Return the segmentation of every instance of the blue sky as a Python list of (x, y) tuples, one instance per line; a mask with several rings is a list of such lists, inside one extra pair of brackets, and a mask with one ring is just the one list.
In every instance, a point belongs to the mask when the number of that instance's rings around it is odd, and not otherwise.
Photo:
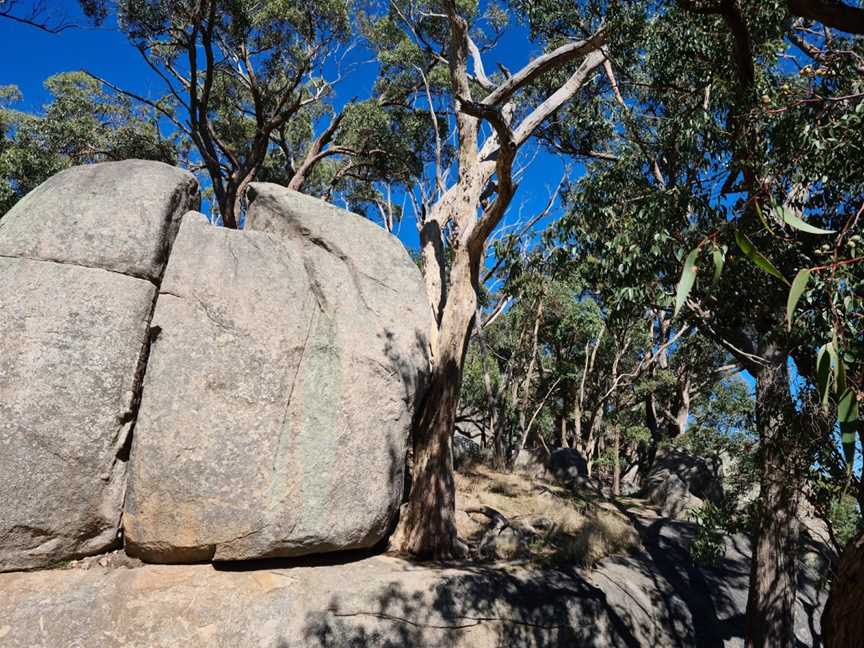
[[(85, 69), (119, 86), (148, 98), (158, 98), (164, 94), (164, 86), (110, 18), (102, 28), (90, 27), (82, 16), (76, 0), (52, 0), (49, 5), (56, 16), (66, 16), (68, 21), (79, 23), (83, 27), (68, 29), (55, 35), (6, 20), (0, 20), (0, 60), (5, 61), (0, 71), (0, 85), (17, 84), (23, 95), (23, 101), (17, 107), (28, 112), (38, 112), (49, 97), (42, 84), (50, 76), (61, 72)], [(526, 220), (542, 210), (564, 171), (565, 161), (546, 151), (524, 150), (521, 158), (532, 161), (520, 182), (519, 189), (503, 226), (520, 219)], [(485, 56), (487, 69), (494, 69), (499, 62), (514, 70), (526, 64), (535, 48), (530, 43), (525, 29), (517, 26), (506, 33), (494, 51)], [(355, 98), (368, 96), (377, 72), (376, 66), (370, 63), (360, 66), (337, 87), (336, 104)], [(406, 219), (397, 233), (405, 245), (411, 248), (419, 247), (415, 221)], [(356, 49), (352, 54), (355, 60), (367, 60), (371, 54)], [(544, 225), (558, 214), (554, 212), (538, 225)]]

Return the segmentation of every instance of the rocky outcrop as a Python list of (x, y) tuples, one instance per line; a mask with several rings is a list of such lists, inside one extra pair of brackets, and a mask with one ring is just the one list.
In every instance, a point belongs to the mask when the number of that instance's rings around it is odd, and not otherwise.
[(546, 476), (549, 463), (549, 453), (541, 448), (536, 449), (530, 448), (523, 448), (518, 453), (513, 463), (514, 470), (528, 477), (535, 479), (545, 478)]
[(17, 204), (0, 222), (0, 361), (0, 571), (44, 566), (60, 560), (101, 551), (116, 543), (125, 485), (129, 433), (133, 422), (155, 290), (181, 215), (197, 202), (197, 183), (191, 174), (157, 162), (132, 161), (73, 168), (53, 177)]
[(417, 395), (428, 364), (426, 336), (431, 324), (421, 276), (399, 241), (367, 220), (274, 185), (253, 185), (246, 232), (216, 229), (194, 214), (184, 219), (161, 289), (153, 322), (156, 336), (147, 372), (131, 457), (132, 467), (123, 526), (127, 551), (149, 561), (172, 562), (265, 558), (371, 547), (384, 538), (394, 520), (401, 497), (406, 442)]
[[(0, 575), (0, 645), (10, 648), (52, 648), (59, 646), (170, 648), (231, 648), (238, 646), (303, 648), (365, 646), (445, 646), (449, 648), (536, 647), (636, 648), (641, 646), (742, 647), (749, 567), (747, 540), (733, 537), (715, 568), (701, 567), (689, 559), (686, 547), (693, 534), (693, 524), (646, 518), (637, 523), (645, 547), (631, 555), (606, 558), (594, 570), (544, 569), (529, 565), (417, 564), (386, 556), (367, 557), (342, 564), (276, 561), (254, 563), (254, 568), (210, 565), (111, 567), (130, 563), (106, 556), (70, 569)], [(823, 597), (804, 572), (796, 610), (796, 636), (802, 646), (818, 645), (820, 608)]]
[(659, 451), (651, 468), (643, 482), (642, 495), (659, 508), (664, 516), (674, 518), (679, 517), (687, 511), (700, 506), (706, 501), (719, 505), (724, 497), (718, 470), (713, 469), (704, 459), (692, 456), (676, 450), (663, 449)]
[(182, 216), (185, 212), (198, 206), (198, 183), (192, 174), (163, 163), (138, 160), (127, 160), (74, 167), (56, 174), (24, 197), (0, 221), (0, 256), (35, 259), (107, 270), (156, 282), (162, 272)]
[(453, 465), (455, 470), (466, 470), (483, 461), (484, 455), (483, 448), (475, 441), (461, 434), (453, 434), (452, 447)]
[(123, 538), (129, 553), (153, 561), (235, 560), (367, 548), (383, 540), (394, 521), (401, 497), (407, 434), (429, 362), (427, 338), (431, 315), (418, 269), (398, 240), (363, 218), (274, 185), (253, 185), (246, 232), (216, 228), (190, 209), (198, 206), (197, 183), (192, 175), (161, 163), (131, 161), (78, 167), (56, 175), (23, 199), (0, 222), (0, 322), (6, 334), (0, 340), (0, 570), (29, 569), (107, 550)]
[(514, 462), (514, 470), (534, 479), (543, 479), (554, 480), (566, 485), (579, 481), (580, 482), (588, 477), (588, 469), (587, 462), (582, 454), (578, 450), (569, 448), (557, 448), (549, 452), (541, 448), (523, 448), (518, 454)]
[(588, 478), (588, 467), (586, 459), (578, 450), (570, 448), (557, 448), (551, 452), (549, 459), (548, 472), (558, 481), (564, 483), (569, 483), (580, 478)]

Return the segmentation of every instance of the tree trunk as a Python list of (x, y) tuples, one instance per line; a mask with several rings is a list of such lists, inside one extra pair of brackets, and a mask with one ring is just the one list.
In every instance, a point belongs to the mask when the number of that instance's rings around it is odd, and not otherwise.
[(683, 435), (686, 431), (689, 416), (691, 400), (691, 385), (689, 376), (686, 375), (679, 378), (677, 385), (676, 407), (675, 414), (675, 426), (671, 431), (673, 437)]
[(773, 348), (762, 354), (770, 363), (757, 371), (756, 412), (759, 440), (760, 497), (757, 503), (756, 527), (752, 553), (750, 585), (746, 614), (746, 647), (751, 648), (788, 648), (794, 645), (794, 606), (797, 590), (797, 555), (799, 540), (798, 506), (803, 474), (798, 430), (789, 428), (795, 425), (795, 410), (791, 395), (785, 353)]
[(830, 593), (821, 621), (825, 648), (855, 648), (861, 645), (864, 634), (864, 533), (860, 533), (845, 549), (841, 557), (838, 569), (831, 586)]
[(532, 381), (537, 359), (538, 340), (539, 328), (543, 312), (543, 297), (542, 293), (537, 299), (537, 304), (533, 326), (531, 353), (528, 367), (522, 384), (521, 399), (519, 406), (519, 439), (526, 439), (525, 445), (532, 448), (538, 446), (536, 434), (532, 433), (526, 437), (526, 417)]
[(585, 457), (587, 464), (588, 477), (592, 477), (594, 464), (600, 451), (598, 448), (599, 444), (599, 431), (602, 425), (603, 412), (602, 407), (593, 413), (589, 425), (587, 438), (584, 446), (585, 450)]
[(229, 186), (225, 193), (224, 200), (220, 201), (219, 208), (221, 218), (224, 228), (237, 229), (238, 225), (237, 215), (238, 211), (238, 197), (236, 187)]
[(431, 378), (423, 408), (414, 427), (414, 470), (411, 493), (401, 513), (399, 524), (391, 540), (391, 546), (397, 550), (428, 558), (446, 559), (463, 553), (457, 537), (455, 523), (455, 488), (453, 476), (451, 441), (461, 384), (464, 357), (476, 309), (475, 272), (467, 249), (456, 248), (450, 276), (450, 290), (443, 309), (439, 338), (438, 355), (434, 358)]
[(620, 460), (620, 426), (616, 424), (613, 431), (614, 436), (613, 481), (613, 496), (620, 496), (620, 479), (621, 475)]

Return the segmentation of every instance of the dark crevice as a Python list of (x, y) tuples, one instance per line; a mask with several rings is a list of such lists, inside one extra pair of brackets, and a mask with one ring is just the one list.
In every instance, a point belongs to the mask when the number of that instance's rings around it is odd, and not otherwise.
[(119, 275), (142, 280), (158, 287), (158, 281), (161, 281), (161, 274), (158, 280), (154, 280), (153, 278), (141, 273), (129, 272), (124, 272), (96, 265), (83, 264), (79, 262), (67, 261), (50, 258), (42, 258), (19, 255), (14, 255), (0, 254), (0, 258), (15, 259), (46, 263), (50, 263), (103, 271)]

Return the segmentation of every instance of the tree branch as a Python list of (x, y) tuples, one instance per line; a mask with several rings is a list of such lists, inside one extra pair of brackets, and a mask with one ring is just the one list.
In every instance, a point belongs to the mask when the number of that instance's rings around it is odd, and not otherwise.
[(490, 105), (503, 105), (520, 89), (545, 73), (579, 57), (596, 51), (605, 44), (605, 32), (601, 29), (586, 40), (569, 43), (535, 59), (530, 62), (515, 74), (510, 77), (484, 98), (483, 103)]
[(845, 32), (860, 35), (864, 34), (864, 9), (850, 6), (840, 1), (822, 0), (787, 0), (787, 4), (791, 13), (799, 17), (820, 22), (826, 26)]

